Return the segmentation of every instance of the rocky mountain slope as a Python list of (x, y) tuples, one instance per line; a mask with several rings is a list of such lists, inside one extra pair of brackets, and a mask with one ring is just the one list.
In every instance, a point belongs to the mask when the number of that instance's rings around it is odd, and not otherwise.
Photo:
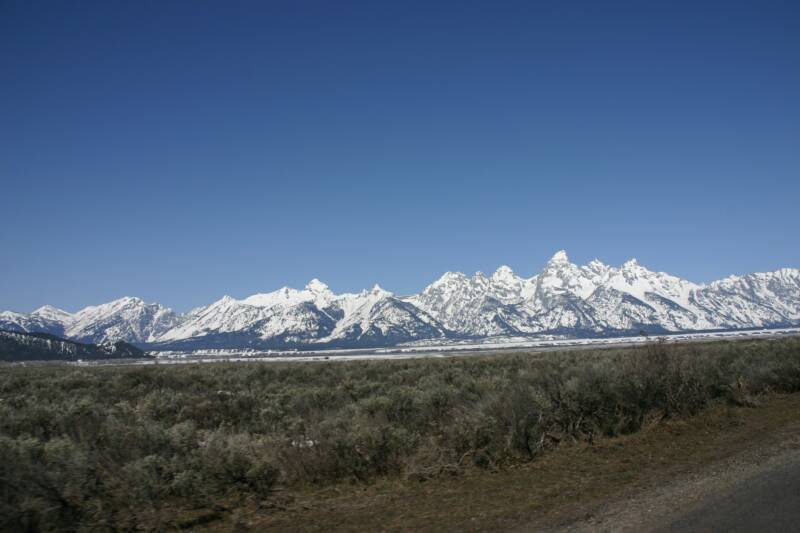
[(40, 361), (51, 360), (66, 361), (112, 359), (141, 358), (146, 356), (143, 351), (130, 344), (121, 341), (97, 345), (74, 342), (46, 333), (31, 333), (13, 332), (0, 330), (0, 361), (10, 362), (23, 361)]
[(582, 267), (571, 262), (564, 250), (555, 254), (540, 273), (528, 279), (517, 275), (505, 265), (489, 276), (479, 273), (471, 276), (449, 271), (418, 294), (401, 298), (377, 286), (359, 293), (336, 294), (316, 278), (301, 290), (286, 287), (238, 300), (229, 296), (180, 316), (158, 304), (131, 297), (69, 313), (46, 305), (29, 314), (9, 312), (0, 313), (0, 328), (26, 332), (45, 332), (87, 342), (127, 341), (159, 349), (251, 348), (264, 349), (389, 346), (410, 341), (544, 335), (585, 336), (637, 334), (641, 331), (666, 332), (791, 326), (800, 324), (800, 270), (787, 268), (773, 272), (734, 276), (704, 286), (661, 272), (650, 271), (633, 259), (616, 268), (595, 260)]

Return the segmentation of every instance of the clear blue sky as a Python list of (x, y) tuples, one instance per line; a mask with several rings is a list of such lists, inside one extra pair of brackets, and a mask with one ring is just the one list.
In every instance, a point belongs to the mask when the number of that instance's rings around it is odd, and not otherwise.
[(5, 1), (0, 3), (0, 308), (27, 311), (48, 302), (70, 310), (129, 294), (183, 311), (227, 294), (237, 297), (320, 278), (337, 291), (357, 291), (376, 282), (400, 294), (415, 292), (447, 270), (492, 272), (500, 263), (532, 276), (557, 249), (566, 248), (576, 263), (598, 258), (614, 265), (634, 256), (647, 266), (698, 281), (800, 264), (800, 6), (797, 2), (533, 2), (399, 2)]

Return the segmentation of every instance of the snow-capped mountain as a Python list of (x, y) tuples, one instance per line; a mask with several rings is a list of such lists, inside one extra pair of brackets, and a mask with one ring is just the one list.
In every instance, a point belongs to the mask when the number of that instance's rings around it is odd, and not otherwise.
[(21, 332), (31, 332), (46, 333), (60, 336), (64, 335), (65, 326), (71, 322), (71, 315), (67, 312), (56, 308), (52, 306), (44, 306), (28, 314), (18, 313), (11, 311), (6, 311), (0, 312), (0, 329), (5, 330)]
[(415, 339), (427, 339), (444, 338), (448, 335), (444, 327), (435, 319), (422, 310), (375, 285), (371, 291), (363, 291), (358, 294), (346, 294), (335, 299), (327, 313), (336, 318), (336, 324), (329, 336), (319, 340), (335, 346), (370, 346), (395, 344)]
[(138, 343), (153, 342), (170, 329), (178, 324), (180, 320), (173, 311), (157, 303), (148, 304), (139, 298), (125, 297), (109, 303), (85, 308), (72, 315), (65, 325), (65, 335), (69, 338), (83, 342), (101, 343), (121, 340)]
[(515, 336), (556, 335), (573, 336), (638, 334), (641, 330), (656, 332), (775, 327), (800, 325), (800, 270), (787, 268), (773, 272), (734, 276), (704, 286), (661, 272), (653, 272), (632, 259), (617, 268), (595, 260), (581, 267), (571, 262), (565, 251), (558, 251), (537, 275), (527, 279), (503, 265), (489, 277), (479, 272), (472, 276), (449, 271), (418, 294), (399, 298), (378, 286), (358, 293), (336, 294), (316, 278), (300, 290), (287, 287), (238, 299), (229, 296), (179, 316), (161, 305), (130, 297), (71, 313), (47, 305), (30, 313), (0, 312), (0, 329), (62, 335), (75, 340), (95, 342), (128, 341), (158, 349), (375, 347), (414, 341)]
[(226, 296), (206, 307), (195, 309), (185, 316), (179, 325), (164, 333), (158, 340), (161, 346), (176, 347), (226, 347), (235, 348), (258, 347), (300, 347), (311, 344), (333, 346), (370, 346), (392, 344), (410, 339), (443, 337), (447, 334), (431, 317), (376, 285), (372, 290), (354, 294), (335, 295), (324, 283), (314, 279), (302, 291), (285, 287), (273, 292), (255, 295), (239, 300)]
[(723, 328), (769, 327), (775, 324), (796, 323), (800, 310), (800, 270), (785, 268), (769, 273), (756, 273), (743, 276), (732, 276), (712, 283), (692, 294), (693, 303), (703, 309), (713, 310), (713, 319), (716, 326)]
[(490, 278), (479, 272), (470, 277), (458, 272), (448, 272), (417, 295), (409, 297), (407, 301), (440, 321), (442, 325), (451, 332), (464, 336), (493, 336), (519, 333), (512, 323), (507, 322), (515, 306), (524, 300), (524, 291), (531, 282), (518, 277), (507, 267), (502, 267)]
[(62, 324), (66, 324), (72, 322), (72, 315), (66, 311), (57, 308), (49, 305), (45, 305), (37, 309), (31, 313), (31, 316), (36, 317), (40, 319)]
[(178, 324), (181, 320), (175, 313), (159, 304), (149, 304), (138, 298), (126, 297), (105, 304), (87, 307), (73, 314), (51, 306), (44, 306), (29, 314), (6, 312), (0, 313), (0, 329), (23, 332), (39, 332), (62, 336), (79, 342), (100, 343), (123, 341), (142, 344), (154, 341), (164, 333)]

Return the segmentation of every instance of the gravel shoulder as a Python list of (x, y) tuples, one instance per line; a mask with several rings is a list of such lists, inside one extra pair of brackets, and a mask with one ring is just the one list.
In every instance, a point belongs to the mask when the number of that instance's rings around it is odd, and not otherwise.
[(710, 464), (688, 475), (681, 476), (668, 482), (663, 486), (599, 505), (591, 518), (572, 523), (562, 524), (557, 529), (576, 532), (617, 531), (691, 532), (710, 531), (742, 532), (749, 531), (787, 531), (795, 529), (800, 522), (800, 422), (792, 422), (765, 433), (763, 441), (753, 443), (733, 456)]

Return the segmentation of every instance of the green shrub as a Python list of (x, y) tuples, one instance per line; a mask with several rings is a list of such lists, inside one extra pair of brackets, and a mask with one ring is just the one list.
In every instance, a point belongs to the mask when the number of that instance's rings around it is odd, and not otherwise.
[(362, 361), (317, 364), (232, 363), (131, 367), (4, 367), (0, 377), (0, 531), (99, 529), (169, 529), (177, 527), (171, 520), (182, 510), (217, 508), (223, 502), (247, 500), (258, 502), (269, 498), (277, 484), (324, 484), (344, 481), (364, 483), (387, 476), (421, 479), (458, 472), (467, 467), (496, 468), (509, 463), (532, 460), (555, 445), (639, 431), (647, 421), (694, 415), (715, 401), (753, 407), (765, 392), (800, 392), (800, 338), (778, 340), (677, 345), (654, 343), (636, 348), (422, 360)]

